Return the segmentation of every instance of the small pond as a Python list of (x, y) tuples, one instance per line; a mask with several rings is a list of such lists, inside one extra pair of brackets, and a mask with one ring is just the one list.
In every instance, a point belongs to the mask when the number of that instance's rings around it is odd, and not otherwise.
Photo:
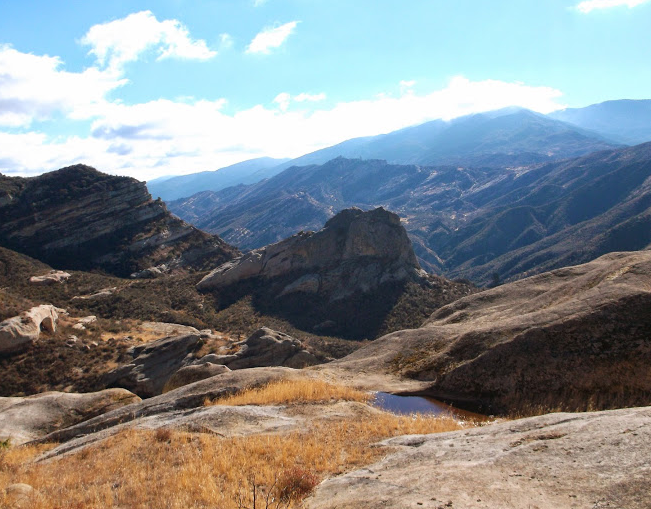
[(486, 416), (462, 410), (428, 397), (398, 395), (381, 392), (376, 392), (372, 401), (373, 405), (384, 410), (397, 414), (405, 415), (418, 414), (441, 415), (450, 415), (457, 419), (466, 420), (484, 421), (488, 419)]

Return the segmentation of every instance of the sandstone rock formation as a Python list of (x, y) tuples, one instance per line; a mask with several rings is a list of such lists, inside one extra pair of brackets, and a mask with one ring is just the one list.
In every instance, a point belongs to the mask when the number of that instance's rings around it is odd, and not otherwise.
[(225, 365), (231, 369), (240, 369), (256, 367), (283, 366), (294, 368), (302, 368), (320, 363), (319, 359), (303, 347), (300, 341), (286, 334), (264, 327), (255, 332), (245, 340), (232, 344), (234, 348), (239, 348), (234, 354), (216, 357), (213, 362)]
[(128, 276), (132, 273), (151, 267), (163, 268), (168, 271), (178, 268), (202, 270), (233, 258), (239, 252), (214, 235), (205, 233), (172, 216), (161, 201), (153, 201), (144, 183), (128, 178), (105, 175), (88, 166), (76, 165), (32, 178), (0, 177), (0, 213), (0, 245), (39, 259), (54, 267), (85, 270), (100, 268), (120, 276)]
[(119, 367), (105, 375), (105, 384), (109, 387), (123, 387), (130, 390), (141, 397), (146, 398), (161, 394), (166, 383), (175, 372), (182, 367), (191, 363), (194, 359), (192, 353), (201, 346), (199, 334), (188, 334), (178, 336), (168, 337), (138, 346), (130, 348), (128, 352), (134, 358), (130, 363)]
[(36, 285), (48, 286), (64, 282), (71, 277), (71, 274), (62, 271), (52, 270), (47, 274), (39, 276), (32, 276), (30, 279), (30, 283)]
[(94, 393), (79, 394), (56, 392), (49, 392), (27, 397), (6, 397), (0, 398), (0, 440), (10, 439), (12, 445), (18, 445), (44, 436), (59, 428), (70, 426), (92, 418), (123, 406), (141, 401), (137, 396), (124, 389), (110, 389)]
[(322, 230), (315, 232), (301, 232), (281, 242), (257, 249), (214, 270), (196, 286), (202, 290), (221, 288), (252, 278), (270, 279), (284, 277), (290, 278), (280, 291), (280, 296), (293, 293), (318, 294), (335, 301), (358, 292), (368, 293), (385, 283), (413, 280), (422, 280), (425, 274), (419, 267), (408, 237), (397, 215), (380, 208), (366, 212), (353, 208), (344, 210), (328, 221)]
[[(104, 378), (105, 384), (110, 387), (124, 387), (144, 398), (151, 397), (187, 384), (236, 369), (272, 366), (282, 366), (300, 368), (320, 363), (319, 359), (303, 347), (300, 341), (288, 335), (265, 328), (258, 330), (245, 340), (231, 345), (237, 351), (229, 355), (219, 355), (211, 354), (197, 359), (195, 352), (200, 348), (202, 335), (194, 328), (172, 324), (159, 324), (167, 326), (160, 331), (173, 332), (180, 335), (165, 338), (132, 348), (127, 352), (134, 358), (131, 362), (107, 373)], [(152, 326), (156, 323), (146, 322)]]
[(347, 370), (354, 374), (363, 371), (389, 372), (429, 382), (428, 394), (438, 398), (491, 411), (528, 411), (539, 406), (552, 408), (587, 409), (612, 408), (651, 403), (651, 301), (651, 251), (612, 253), (587, 264), (552, 271), (463, 298), (435, 312), (421, 328), (392, 333), (369, 344), (343, 359), (330, 364), (328, 368)]
[(610, 508), (647, 509), (649, 505), (651, 422), (651, 407), (578, 414), (559, 413), (489, 425), (473, 429), (439, 434), (397, 437), (383, 443), (400, 449), (376, 464), (323, 482), (305, 505), (310, 509), (374, 509), (380, 507), (390, 509), (416, 508), (433, 509), (477, 509), (494, 508), (507, 509)]
[(66, 312), (51, 305), (40, 305), (29, 310), (16, 317), (10, 318), (0, 323), (0, 354), (5, 353), (14, 353), (23, 350), (38, 339), (41, 330), (45, 330), (51, 333), (56, 331), (57, 324), (59, 313)]

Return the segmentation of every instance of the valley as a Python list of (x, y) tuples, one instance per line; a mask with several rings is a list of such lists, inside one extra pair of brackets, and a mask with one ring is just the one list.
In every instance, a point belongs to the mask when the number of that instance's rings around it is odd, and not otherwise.
[[(0, 176), (0, 504), (8, 508), (338, 508), (388, 507), (469, 508), (647, 507), (651, 434), (651, 249), (651, 143), (627, 146), (547, 117), (517, 110), (426, 124), (374, 139), (356, 140), (276, 166), (272, 160), (239, 167), (252, 182), (201, 193), (166, 204), (150, 195), (144, 183), (79, 164), (30, 178)], [(379, 396), (426, 396), (460, 410), (450, 415), (396, 415), (376, 402)], [(157, 182), (179, 192), (191, 185), (183, 176)], [(406, 154), (400, 162), (380, 159), (381, 150)], [(465, 148), (453, 140), (469, 130), (476, 136)], [(440, 141), (415, 146), (424, 132)], [(204, 186), (213, 174), (194, 177)]]

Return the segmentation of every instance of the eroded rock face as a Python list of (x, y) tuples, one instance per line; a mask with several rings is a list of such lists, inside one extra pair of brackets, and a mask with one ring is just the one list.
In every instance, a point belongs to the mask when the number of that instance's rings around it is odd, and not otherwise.
[(368, 293), (385, 283), (423, 279), (424, 274), (418, 264), (409, 239), (397, 215), (380, 208), (366, 212), (353, 208), (341, 212), (327, 222), (322, 230), (315, 232), (302, 232), (276, 244), (257, 249), (214, 270), (196, 286), (201, 290), (223, 288), (251, 278), (260, 278), (264, 280), (287, 277), (291, 280), (281, 288), (280, 295), (295, 293), (320, 294), (332, 300), (341, 299), (356, 292)]
[(305, 505), (310, 509), (374, 509), (379, 507), (397, 509), (422, 507), (428, 509), (483, 509), (487, 508), (516, 509), (528, 508), (551, 509), (575, 507), (645, 509), (649, 507), (648, 488), (651, 477), (648, 461), (651, 441), (651, 407), (575, 414), (558, 413), (490, 425), (468, 430), (437, 434), (404, 436), (386, 440), (383, 444), (400, 449), (378, 463), (323, 482)]
[(41, 328), (53, 334), (56, 330), (59, 314), (66, 311), (51, 305), (42, 305), (30, 309), (18, 316), (10, 318), (0, 323), (0, 353), (15, 353), (25, 349), (39, 338)]
[(224, 242), (218, 237), (201, 231), (171, 215), (162, 201), (153, 201), (144, 183), (129, 178), (105, 175), (85, 165), (76, 165), (32, 178), (6, 177), (0, 180), (0, 195), (11, 196), (0, 203), (0, 245), (39, 259), (54, 267), (85, 270), (100, 268), (120, 276), (125, 276), (152, 267), (164, 267), (167, 272), (179, 268), (203, 270), (237, 256), (238, 251)]
[(130, 390), (141, 397), (146, 398), (161, 394), (165, 385), (173, 374), (182, 367), (191, 364), (194, 359), (193, 352), (201, 346), (199, 334), (188, 334), (179, 336), (168, 337), (139, 346), (131, 348), (128, 352), (133, 356), (133, 361), (106, 374), (105, 379), (106, 385), (110, 387), (123, 387)]
[(430, 383), (429, 392), (433, 396), (454, 401), (458, 404), (482, 405), (488, 411), (527, 411), (530, 407), (609, 408), (650, 404), (651, 395), (651, 251), (612, 253), (587, 264), (556, 270), (460, 299), (440, 309), (419, 329), (400, 331), (382, 337), (332, 365), (355, 372), (373, 370), (394, 373)]
[(98, 392), (81, 394), (55, 392), (48, 392), (27, 397), (6, 397), (0, 398), (0, 440), (10, 439), (12, 445), (18, 445), (44, 436), (58, 429), (76, 424), (126, 405), (141, 401), (139, 397), (124, 389), (111, 389)]

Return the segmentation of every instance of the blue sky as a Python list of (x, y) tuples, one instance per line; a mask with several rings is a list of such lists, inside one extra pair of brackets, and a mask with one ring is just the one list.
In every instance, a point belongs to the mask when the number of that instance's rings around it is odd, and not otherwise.
[(258, 156), (293, 157), (357, 136), (375, 135), (437, 118), (448, 118), (518, 104), (544, 113), (567, 106), (578, 107), (611, 99), (647, 99), (651, 88), (651, 0), (452, 0), (168, 0), (148, 1), (2, 0), (0, 7), (0, 172), (11, 175), (33, 175), (82, 161), (108, 173), (128, 175), (141, 179), (215, 169)]

